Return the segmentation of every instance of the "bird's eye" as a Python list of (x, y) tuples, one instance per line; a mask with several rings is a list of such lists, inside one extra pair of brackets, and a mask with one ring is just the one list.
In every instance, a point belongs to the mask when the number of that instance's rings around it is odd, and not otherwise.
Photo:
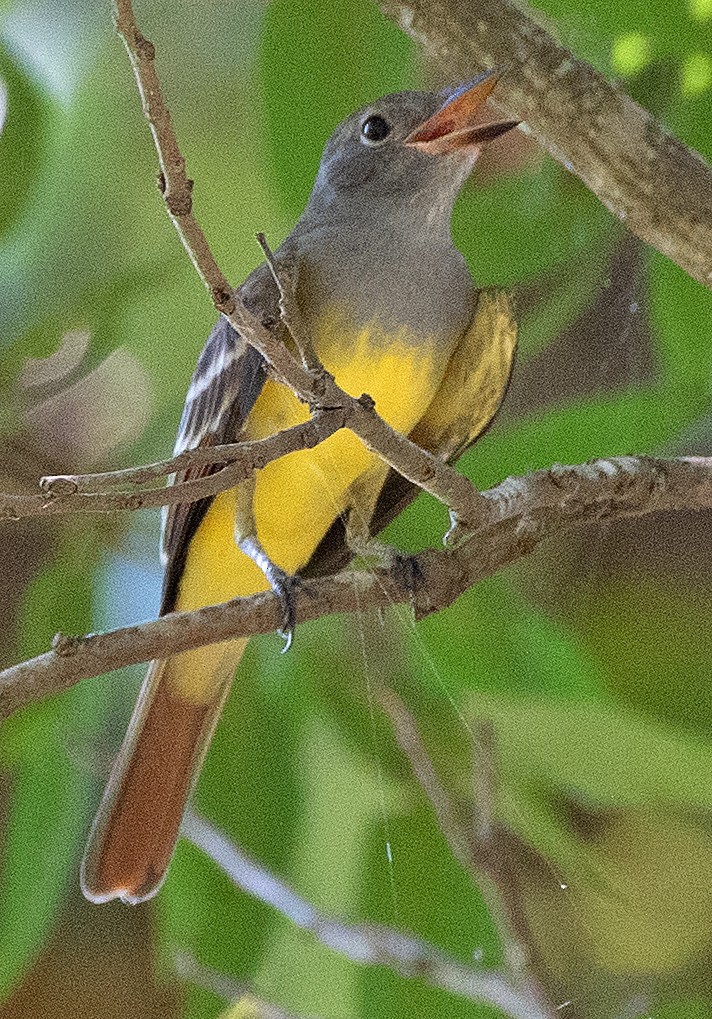
[(391, 125), (384, 118), (379, 115), (370, 115), (363, 123), (361, 127), (361, 135), (362, 139), (366, 144), (375, 145), (379, 144), (387, 138), (391, 131)]

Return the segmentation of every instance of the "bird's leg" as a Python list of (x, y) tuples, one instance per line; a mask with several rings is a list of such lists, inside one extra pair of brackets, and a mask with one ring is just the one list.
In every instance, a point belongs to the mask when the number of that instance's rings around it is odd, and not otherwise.
[(296, 619), (296, 595), (300, 582), (298, 576), (289, 574), (272, 562), (255, 535), (248, 535), (237, 540), (238, 547), (260, 568), (274, 593), (279, 599), (282, 611), (282, 623), (278, 631), (279, 635), (284, 639), (283, 653), (289, 650), (292, 643)]
[(299, 577), (287, 573), (272, 561), (257, 537), (253, 508), (254, 477), (240, 485), (237, 495), (234, 534), (236, 543), (240, 550), (254, 562), (264, 575), (270, 587), (279, 600), (282, 611), (282, 623), (277, 633), (284, 639), (283, 653), (289, 650), (292, 643), (296, 619), (296, 602), (295, 598), (300, 582)]

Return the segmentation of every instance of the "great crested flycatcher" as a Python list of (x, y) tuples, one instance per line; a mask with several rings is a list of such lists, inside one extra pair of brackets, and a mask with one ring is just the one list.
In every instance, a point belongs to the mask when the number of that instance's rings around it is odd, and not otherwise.
[[(455, 199), (483, 145), (516, 126), (516, 122), (476, 123), (483, 104), (499, 78), (493, 71), (450, 93), (406, 92), (384, 97), (340, 123), (326, 145), (312, 194), (300, 219), (276, 255), (290, 266), (303, 328), (321, 362), (349, 394), (370, 393), (378, 413), (392, 427), (445, 460), (454, 461), (489, 425), (506, 391), (514, 355), (516, 328), (508, 296), (501, 291), (477, 290), (451, 237), (450, 222)], [(377, 534), (418, 492), (344, 428), (312, 449), (293, 452), (255, 472), (253, 478), (213, 498), (169, 508), (162, 535), (165, 575), (161, 611), (188, 610), (275, 587), (288, 602), (288, 579), (297, 573), (336, 572), (353, 556), (348, 532)], [(152, 662), (93, 826), (82, 867), (82, 890), (91, 901), (141, 902), (156, 893), (168, 869), (187, 799), (196, 779), (247, 640), (235, 639)], [(175, 451), (264, 437), (308, 419), (308, 408), (270, 374), (264, 359), (221, 318), (201, 352), (186, 400)], [(265, 262), (247, 278), (239, 293), (249, 310), (291, 342), (280, 319), (278, 289)], [(191, 468), (180, 479), (204, 475), (212, 468)]]

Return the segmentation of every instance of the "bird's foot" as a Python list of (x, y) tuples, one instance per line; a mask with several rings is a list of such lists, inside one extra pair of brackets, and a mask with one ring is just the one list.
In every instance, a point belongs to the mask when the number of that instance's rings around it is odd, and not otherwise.
[(460, 547), (466, 542), (473, 532), (468, 526), (466, 522), (461, 520), (453, 510), (449, 510), (449, 517), (450, 525), (443, 537), (443, 545), (449, 549), (455, 549)]
[(260, 569), (268, 582), (271, 589), (280, 602), (282, 621), (277, 631), (284, 641), (282, 653), (288, 651), (292, 644), (296, 622), (296, 595), (301, 583), (299, 576), (288, 574), (271, 560), (256, 537), (250, 536), (241, 537), (238, 541), (238, 546)]
[(284, 641), (282, 653), (286, 653), (292, 645), (296, 623), (296, 595), (301, 585), (301, 581), (298, 575), (289, 575), (275, 566), (273, 576), (268, 577), (272, 590), (279, 600), (282, 612), (282, 622), (277, 632)]
[(416, 555), (403, 552), (395, 547), (371, 538), (364, 540), (349, 535), (349, 546), (355, 557), (357, 565), (360, 560), (366, 565), (391, 572), (399, 584), (414, 596), (422, 584), (423, 578), (422, 568)]

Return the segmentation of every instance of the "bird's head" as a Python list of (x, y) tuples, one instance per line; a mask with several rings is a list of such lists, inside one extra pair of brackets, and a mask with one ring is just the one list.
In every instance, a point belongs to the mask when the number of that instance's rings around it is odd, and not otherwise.
[(420, 207), (427, 216), (435, 209), (450, 210), (463, 181), (468, 177), (483, 146), (518, 125), (514, 120), (485, 123), (481, 121), (482, 107), (501, 76), (501, 70), (493, 69), (464, 86), (439, 92), (411, 91), (387, 95), (347, 118), (336, 128), (325, 147), (308, 211), (353, 210), (365, 215), (371, 210), (377, 217), (389, 209), (397, 214)]

